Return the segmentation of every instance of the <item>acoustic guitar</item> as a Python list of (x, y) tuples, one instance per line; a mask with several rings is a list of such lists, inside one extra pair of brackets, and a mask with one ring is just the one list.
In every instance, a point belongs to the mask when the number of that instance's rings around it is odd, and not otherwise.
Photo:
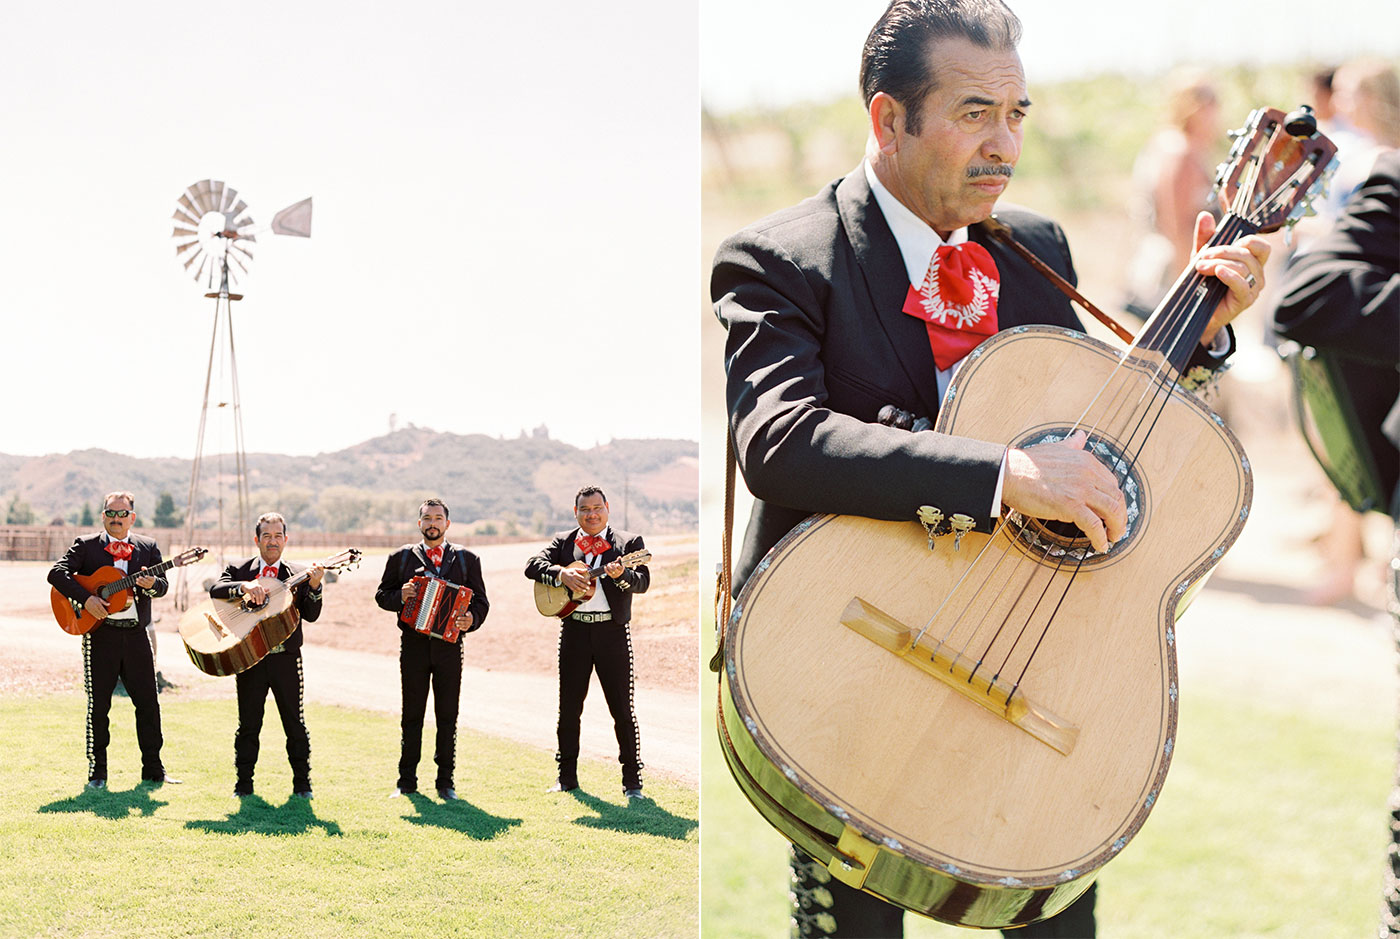
[[(1177, 381), (1226, 287), (1187, 268), (1126, 352), (1059, 327), (1018, 327), (1001, 332), (970, 353), (947, 390), (935, 424), (938, 431), (1025, 448), (1087, 431), (1089, 449), (1116, 474), (1128, 506), (1127, 534), (1101, 555), (1074, 526), (1004, 513), (991, 534), (976, 533), (965, 516), (954, 525), (932, 506), (908, 523), (823, 514), (803, 521), (762, 560), (736, 600), (724, 640), (718, 729), (728, 765), (742, 790), (768, 821), (841, 880), (898, 906), (954, 924), (991, 928), (1021, 925), (1051, 916), (1070, 904), (1139, 831), (1162, 791), (1177, 734), (1176, 620), (1205, 577), (1236, 540), (1249, 514), (1253, 488), (1250, 462), (1224, 421)], [(1336, 150), (1302, 114), (1254, 110), (1216, 180), (1224, 215), (1212, 245), (1281, 227), (1322, 177)]]
[[(273, 577), (260, 577), (256, 582), (268, 592), (263, 604), (255, 605), (247, 598), (225, 600), (212, 598), (186, 612), (179, 621), (179, 632), (192, 662), (207, 675), (222, 676), (236, 674), (254, 665), (293, 634), (300, 623), (300, 614), (295, 603), (295, 588), (311, 576), (309, 567), (283, 581)], [(320, 562), (326, 571), (352, 568), (360, 562), (361, 552), (357, 549), (351, 548)]]
[[(534, 597), (537, 610), (543, 615), (565, 619), (580, 605), (588, 601), (595, 594), (597, 578), (603, 575), (606, 564), (601, 562), (591, 568), (581, 560), (569, 564), (566, 568), (586, 571), (589, 581), (585, 589), (576, 593), (563, 586), (554, 586), (537, 581), (534, 585)], [(651, 552), (643, 549), (614, 559), (630, 570), (651, 560)]]
[[(122, 612), (132, 603), (132, 590), (138, 577), (149, 575), (156, 576), (176, 567), (199, 561), (208, 551), (202, 547), (191, 547), (177, 556), (152, 567), (125, 574), (114, 566), (103, 567), (89, 575), (74, 575), (74, 580), (89, 592), (106, 601), (110, 613)], [(69, 634), (82, 635), (92, 630), (102, 621), (91, 614), (84, 605), (65, 596), (55, 588), (51, 588), (51, 609), (60, 628)]]

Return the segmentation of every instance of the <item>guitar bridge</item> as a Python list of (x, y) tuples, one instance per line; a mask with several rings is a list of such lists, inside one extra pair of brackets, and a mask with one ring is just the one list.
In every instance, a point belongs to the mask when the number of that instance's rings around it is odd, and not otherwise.
[(839, 622), (939, 680), (968, 699), (1001, 717), (1062, 754), (1068, 755), (1073, 749), (1079, 732), (1077, 727), (1032, 702), (1005, 682), (976, 675), (965, 659), (924, 643), (914, 644), (915, 631), (859, 597), (853, 597), (843, 612)]

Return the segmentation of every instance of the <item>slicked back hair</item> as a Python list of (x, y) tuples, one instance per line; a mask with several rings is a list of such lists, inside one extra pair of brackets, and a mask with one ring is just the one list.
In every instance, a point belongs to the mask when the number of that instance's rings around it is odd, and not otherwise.
[(607, 498), (603, 490), (599, 487), (595, 485), (583, 486), (576, 494), (575, 499), (575, 508), (577, 508), (581, 499), (589, 495), (597, 494), (601, 496), (606, 506)]
[(948, 38), (963, 38), (982, 48), (998, 51), (1014, 51), (1021, 38), (1021, 22), (1001, 0), (893, 0), (869, 33), (863, 48), (860, 76), (861, 93), (867, 109), (876, 93), (883, 92), (901, 103), (907, 112), (906, 129), (911, 135), (920, 133), (922, 102), (935, 87), (935, 77), (927, 53), (935, 42)]
[(134, 512), (135, 504), (135, 498), (133, 493), (129, 491), (115, 491), (104, 495), (103, 506), (104, 511), (113, 499), (126, 499)]
[(274, 512), (268, 512), (260, 515), (255, 525), (255, 539), (260, 538), (261, 534), (261, 528), (264, 523), (280, 522), (282, 526), (285, 535), (288, 531), (288, 527), (285, 519), (281, 514)]

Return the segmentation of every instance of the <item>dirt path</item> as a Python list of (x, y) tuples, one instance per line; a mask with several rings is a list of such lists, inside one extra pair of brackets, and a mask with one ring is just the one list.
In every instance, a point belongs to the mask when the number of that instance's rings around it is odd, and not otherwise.
[[(522, 576), (524, 561), (538, 545), (493, 545), (480, 550), (491, 609), (483, 629), (467, 637), (460, 726), (553, 751), (557, 698), (557, 625), (534, 610), (531, 584)], [(653, 545), (653, 588), (636, 602), (633, 635), (637, 677), (635, 701), (647, 770), (698, 786), (698, 678), (695, 582), (697, 544), (692, 539), (658, 538)], [(318, 622), (308, 625), (304, 650), (307, 698), (319, 702), (399, 714), (398, 639), (391, 615), (374, 605), (373, 592), (383, 568), (384, 554), (368, 555), (360, 568), (328, 586), (324, 613)], [(0, 562), (0, 648), (8, 664), (0, 675), (0, 693), (26, 693), (82, 686), (79, 640), (58, 630), (48, 610), (47, 563)], [(157, 661), (164, 676), (179, 686), (178, 696), (233, 697), (233, 681), (202, 675), (190, 662), (176, 633), (177, 614), (167, 600), (155, 607), (159, 615)], [(610, 717), (595, 678), (585, 707), (581, 741), (584, 756), (615, 761), (617, 750)], [(194, 593), (203, 579), (217, 573), (210, 564), (193, 572)]]

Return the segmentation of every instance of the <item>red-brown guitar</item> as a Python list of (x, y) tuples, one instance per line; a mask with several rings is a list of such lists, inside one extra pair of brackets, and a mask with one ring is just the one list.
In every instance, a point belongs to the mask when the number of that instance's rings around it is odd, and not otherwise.
[[(147, 575), (156, 576), (174, 567), (179, 567), (202, 559), (208, 550), (202, 547), (192, 547), (173, 558), (152, 567), (125, 574), (114, 566), (104, 567), (89, 575), (74, 575), (75, 582), (107, 602), (110, 613), (116, 613), (126, 609), (132, 601), (131, 589), (139, 576)], [(68, 598), (55, 588), (51, 588), (51, 607), (58, 625), (68, 634), (81, 635), (92, 630), (101, 621), (87, 610), (84, 605)]]

